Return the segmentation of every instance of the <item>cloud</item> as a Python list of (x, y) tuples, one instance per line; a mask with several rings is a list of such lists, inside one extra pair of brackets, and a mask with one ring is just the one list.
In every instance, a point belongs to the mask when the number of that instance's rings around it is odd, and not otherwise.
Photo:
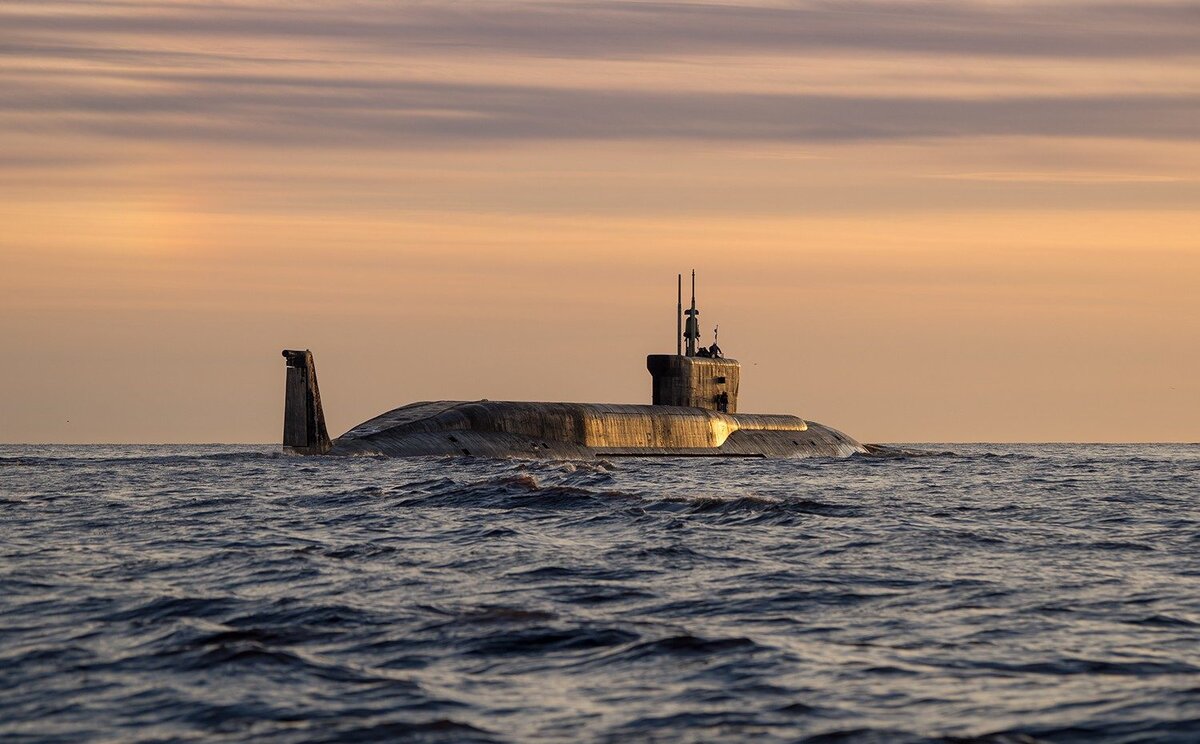
[(507, 53), (521, 55), (575, 57), (641, 57), (688, 54), (799, 54), (836, 50), (977, 55), (1113, 58), (1188, 55), (1196, 54), (1195, 30), (1200, 23), (1200, 5), (1175, 2), (1034, 2), (1005, 4), (964, 0), (821, 1), (780, 4), (645, 2), (584, 0), (568, 2), (407, 2), (202, 4), (198, 3), (12, 3), (3, 16), (8, 39), (54, 39), (120, 35), (154, 38), (303, 39), (369, 46), (407, 54)]
[(1113, 137), (1148, 139), (1193, 139), (1200, 136), (1200, 95), (1016, 96), (962, 99), (948, 97), (741, 93), (737, 92), (604, 90), (355, 78), (219, 74), (180, 74), (158, 72), (127, 75), (123, 85), (99, 86), (52, 78), (36, 86), (22, 82), (0, 84), (0, 116), (36, 119), (48, 128), (122, 138), (241, 142), (280, 146), (410, 147), (471, 141), (494, 142), (521, 140), (646, 140), (669, 139), (730, 141), (825, 142), (983, 136)]
[[(971, 72), (1001, 74), (995, 55), (1087, 58), (1069, 69), (1130, 55), (1152, 57), (1169, 70), (1185, 66), (1170, 55), (1193, 54), (1200, 7), (1191, 4), (938, 2), (917, 0), (736, 5), (586, 0), (579, 2), (431, 2), (273, 3), (261, 1), (235, 4), (83, 2), (9, 3), (0, 14), (0, 131), (102, 135), (113, 139), (245, 143), (276, 147), (404, 148), (539, 140), (682, 140), (802, 143), (991, 136), (1110, 137), (1162, 140), (1193, 140), (1200, 132), (1200, 94), (1181, 82), (1178, 93), (1137, 89), (1149, 72), (1104, 92), (1071, 90), (1072, 77), (998, 96), (994, 78), (959, 75), (954, 97), (927, 80), (919, 93), (909, 79), (874, 78), (873, 90), (839, 86), (836, 66), (851, 60), (892, 59), (909, 52), (925, 54), (924, 74), (942, 73), (949, 55), (982, 55)], [(582, 85), (539, 72), (538, 60), (553, 58), (671, 57), (693, 66), (702, 89), (681, 89), (670, 79), (631, 79), (640, 62)], [(755, 54), (771, 62), (832, 50), (851, 55), (830, 57), (829, 86), (787, 87), (784, 75), (771, 91), (740, 88), (736, 76), (708, 84), (704, 73), (734, 69), (753, 79)], [(488, 53), (508, 78), (486, 79)], [(449, 67), (462, 59), (474, 60), (473, 69)], [(537, 83), (512, 84), (522, 74)]]
[(1195, 181), (1200, 179), (1178, 176), (1143, 173), (1104, 173), (1069, 171), (995, 171), (960, 173), (932, 174), (924, 177), (939, 179), (969, 181), (1012, 183), (1090, 184), (1095, 185), (1120, 184), (1138, 184), (1177, 183)]

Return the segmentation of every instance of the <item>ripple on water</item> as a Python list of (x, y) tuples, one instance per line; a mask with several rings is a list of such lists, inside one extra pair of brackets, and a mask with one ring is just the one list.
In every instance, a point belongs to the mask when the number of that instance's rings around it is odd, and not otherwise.
[(469, 458), (305, 460), (254, 447), (0, 447), (0, 737), (7, 741), (473, 741), (1054, 742), (1191, 742), (1200, 740), (1200, 502), (1200, 447), (1196, 446), (939, 445), (892, 448), (873, 457), (802, 462), (673, 460), (537, 463)]

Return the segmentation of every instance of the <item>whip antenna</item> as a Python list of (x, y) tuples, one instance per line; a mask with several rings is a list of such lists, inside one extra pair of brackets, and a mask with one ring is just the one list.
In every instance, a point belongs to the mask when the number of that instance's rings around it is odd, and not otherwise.
[(683, 342), (683, 320), (682, 297), (682, 274), (677, 274), (677, 356), (682, 356), (683, 352), (682, 344)]

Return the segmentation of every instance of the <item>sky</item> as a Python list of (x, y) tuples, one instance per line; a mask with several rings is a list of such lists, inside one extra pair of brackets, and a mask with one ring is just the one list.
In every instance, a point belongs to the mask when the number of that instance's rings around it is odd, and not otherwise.
[(739, 411), (795, 413), (872, 442), (1034, 441), (1200, 441), (1200, 3), (1135, 0), (891, 0), (791, 2), (435, 1), (72, 2), (5, 0), (0, 14), (0, 442), (279, 442), (282, 426), (284, 347), (313, 349), (331, 434), (406, 402), (436, 399), (650, 402), (644, 355), (675, 350), (675, 274), (696, 268), (704, 344), (719, 323), (721, 348), (744, 364)]

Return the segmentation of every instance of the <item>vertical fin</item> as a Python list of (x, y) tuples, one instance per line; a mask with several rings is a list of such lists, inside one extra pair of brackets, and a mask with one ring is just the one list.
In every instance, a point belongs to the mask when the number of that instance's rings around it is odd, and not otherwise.
[(304, 455), (326, 454), (333, 446), (327, 432), (317, 381), (313, 356), (310, 350), (284, 350), (282, 354), (287, 361), (283, 444), (285, 452)]

